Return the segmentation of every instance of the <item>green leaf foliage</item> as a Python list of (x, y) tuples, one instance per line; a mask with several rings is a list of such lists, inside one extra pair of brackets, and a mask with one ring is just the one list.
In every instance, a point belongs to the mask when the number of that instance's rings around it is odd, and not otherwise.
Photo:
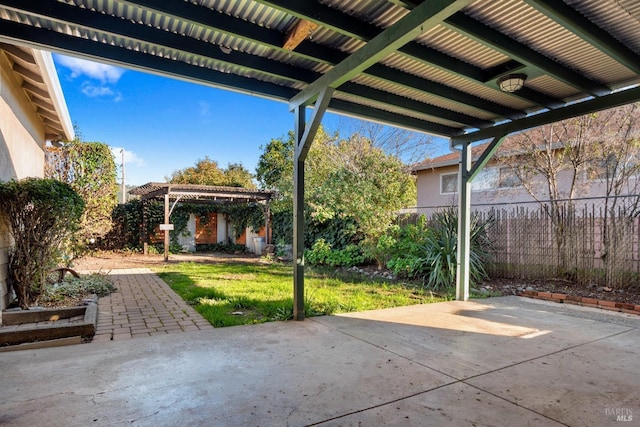
[(105, 236), (112, 228), (112, 213), (117, 203), (116, 169), (112, 153), (108, 145), (100, 142), (82, 142), (78, 138), (59, 147), (47, 147), (45, 154), (45, 177), (54, 178), (70, 185), (83, 199), (86, 207), (81, 219), (80, 234), (84, 242)]
[(225, 169), (220, 168), (217, 162), (207, 157), (203, 159), (198, 160), (194, 166), (175, 171), (167, 179), (168, 182), (182, 184), (191, 184), (217, 186), (241, 187), (251, 189), (256, 188), (253, 177), (249, 171), (241, 164), (232, 163)]
[[(100, 240), (99, 245), (100, 249), (120, 249), (141, 250), (145, 234), (151, 237), (157, 230), (158, 226), (164, 222), (164, 206), (162, 202), (151, 200), (144, 203), (138, 200), (132, 200), (124, 205), (120, 205), (114, 210), (113, 215), (114, 228), (105, 238)], [(233, 224), (238, 238), (247, 227), (256, 232), (265, 225), (264, 206), (260, 204), (240, 204), (234, 205), (178, 203), (171, 214), (170, 221), (174, 226), (174, 230), (170, 232), (170, 252), (179, 252), (182, 248), (177, 240), (180, 235), (188, 235), (188, 222), (191, 214), (198, 216), (204, 222), (210, 213), (221, 213), (226, 214), (229, 221)], [(146, 216), (146, 222), (142, 220)]]
[[(456, 208), (449, 208), (435, 213), (429, 223), (422, 215), (415, 224), (410, 224), (397, 228), (392, 238), (396, 241), (389, 248), (389, 260), (386, 265), (399, 276), (415, 279), (421, 279), (430, 289), (439, 291), (451, 288), (456, 283), (457, 253), (457, 238), (458, 218)], [(491, 244), (487, 231), (493, 221), (480, 222), (477, 216), (473, 216), (471, 223), (470, 271), (470, 281), (472, 286), (480, 284), (487, 274), (485, 265), (490, 261), (490, 254)]]
[[(356, 134), (346, 139), (340, 139), (339, 135), (329, 135), (320, 128), (310, 149), (305, 165), (305, 243), (309, 249), (313, 243), (321, 239), (330, 244), (333, 250), (345, 249), (349, 245), (363, 242), (365, 246), (376, 246), (378, 240), (392, 224), (398, 209), (415, 203), (415, 186), (414, 179), (398, 159), (373, 146), (371, 141)], [(295, 141), (293, 132), (289, 132), (286, 138), (272, 139), (259, 159), (256, 176), (262, 188), (277, 191), (278, 197), (272, 206), (274, 241), (284, 243), (292, 243), (293, 156)]]
[(326, 265), (334, 267), (350, 267), (361, 263), (365, 260), (358, 245), (347, 245), (344, 249), (333, 250), (330, 244), (323, 239), (318, 239), (313, 245), (311, 249), (305, 250), (305, 260), (312, 265)]
[(64, 261), (66, 253), (72, 245), (78, 231), (85, 205), (84, 201), (70, 185), (54, 179), (28, 178), (18, 181), (0, 182), (0, 217), (15, 241), (9, 255), (9, 279), (20, 306), (25, 309), (37, 302), (46, 284), (46, 277), (49, 271)]

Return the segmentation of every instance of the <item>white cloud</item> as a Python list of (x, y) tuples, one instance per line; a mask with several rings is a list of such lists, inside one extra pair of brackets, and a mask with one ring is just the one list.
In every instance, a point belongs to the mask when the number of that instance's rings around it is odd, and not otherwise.
[[(131, 151), (124, 149), (124, 161), (125, 165), (133, 165), (138, 167), (142, 167), (146, 166), (144, 159), (140, 157), (135, 153)], [(115, 163), (119, 166), (122, 162), (122, 147), (111, 147), (112, 155), (113, 153)]]
[(114, 90), (107, 86), (98, 86), (94, 85), (87, 81), (82, 83), (81, 88), (82, 93), (89, 97), (113, 97), (114, 102), (118, 102), (122, 100), (122, 94), (119, 92), (114, 92)]
[(104, 86), (94, 86), (87, 82), (82, 85), (81, 89), (84, 94), (90, 97), (106, 96), (110, 96), (114, 94), (113, 90), (111, 88)]
[(59, 64), (70, 69), (72, 72), (71, 77), (74, 78), (84, 75), (92, 79), (100, 80), (104, 84), (109, 83), (113, 84), (117, 83), (120, 78), (125, 71), (124, 69), (109, 65), (94, 62), (77, 58), (60, 55), (56, 55), (56, 59)]

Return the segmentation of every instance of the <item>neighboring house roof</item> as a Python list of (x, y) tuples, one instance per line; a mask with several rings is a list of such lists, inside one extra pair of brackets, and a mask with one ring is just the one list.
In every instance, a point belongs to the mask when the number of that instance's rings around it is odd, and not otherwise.
[[(456, 151), (423, 161), (410, 168), (413, 173), (423, 170), (432, 169), (449, 166), (458, 165), (460, 162), (460, 151)], [(489, 144), (490, 143), (484, 143), (472, 147), (472, 160), (476, 160)]]
[(70, 140), (74, 138), (74, 132), (73, 127), (51, 54), (52, 53), (26, 47), (21, 47), (0, 42), (0, 51), (4, 51), (11, 64), (15, 76), (34, 108), (44, 126), (46, 139), (51, 141)]
[[(458, 165), (460, 162), (460, 151), (456, 151), (423, 161), (414, 165), (410, 168), (411, 172), (415, 173), (422, 170), (432, 169), (449, 166)], [(507, 138), (500, 146), (493, 157), (499, 157), (516, 156), (528, 151), (528, 149), (524, 149), (520, 146), (511, 138)], [(489, 142), (472, 146), (472, 161), (476, 161), (490, 144)], [(564, 145), (559, 142), (555, 142), (550, 149), (554, 150), (561, 149)], [(544, 143), (537, 146), (544, 151)]]

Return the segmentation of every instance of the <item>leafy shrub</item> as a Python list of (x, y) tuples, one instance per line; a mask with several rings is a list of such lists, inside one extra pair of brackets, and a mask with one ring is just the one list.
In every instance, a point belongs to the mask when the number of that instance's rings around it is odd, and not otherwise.
[(9, 254), (9, 277), (11, 285), (17, 297), (19, 306), (25, 310), (37, 301), (44, 289), (48, 273), (65, 259), (65, 253), (74, 243), (80, 220), (85, 206), (83, 200), (69, 185), (53, 179), (27, 178), (19, 181), (13, 180), (0, 184), (0, 217), (5, 222), (14, 242)]
[(315, 242), (310, 250), (305, 250), (305, 259), (309, 264), (316, 265), (320, 265), (325, 264), (328, 257), (331, 252), (331, 245), (323, 239), (320, 239)]
[[(428, 268), (427, 284), (431, 289), (438, 290), (448, 288), (456, 281), (457, 261), (457, 245), (458, 215), (454, 207), (435, 213), (432, 222), (432, 227), (429, 231), (425, 247), (425, 258)], [(472, 286), (480, 283), (487, 276), (485, 265), (490, 259), (489, 249), (491, 245), (487, 235), (487, 229), (491, 222), (489, 221), (481, 223), (475, 214), (471, 219), (469, 277)]]
[(115, 288), (109, 279), (103, 274), (94, 273), (89, 275), (78, 278), (72, 277), (66, 280), (46, 287), (41, 297), (42, 302), (49, 302), (62, 301), (67, 297), (74, 298), (78, 298), (95, 293), (99, 297), (106, 296), (115, 291)]
[[(164, 254), (164, 243), (156, 243), (148, 246), (148, 254)], [(168, 249), (170, 254), (179, 254), (183, 252), (183, 247), (177, 243), (171, 242)]]
[(337, 250), (333, 250), (330, 244), (323, 239), (319, 239), (314, 244), (310, 250), (305, 250), (305, 259), (309, 264), (316, 265), (326, 265), (336, 267), (340, 266), (349, 267), (363, 262), (364, 258), (358, 246), (356, 245), (348, 245), (343, 249)]
[(415, 224), (408, 224), (401, 227), (396, 226), (390, 229), (390, 234), (387, 241), (382, 241), (388, 252), (387, 267), (394, 271), (395, 275), (411, 278), (415, 278), (424, 272), (425, 268), (423, 260), (424, 258), (424, 246), (427, 240), (428, 228), (426, 217), (421, 215)]
[[(416, 225), (408, 225), (400, 228), (388, 265), (397, 275), (414, 279), (422, 279), (428, 287), (434, 290), (442, 290), (450, 287), (456, 282), (457, 262), (457, 239), (458, 217), (456, 208), (449, 208), (440, 212), (436, 212), (428, 223), (424, 219), (420, 219)], [(490, 251), (491, 243), (487, 236), (487, 229), (492, 221), (481, 223), (476, 215), (471, 222), (470, 264), (469, 269), (471, 286), (479, 284), (486, 275), (485, 264), (490, 261)]]

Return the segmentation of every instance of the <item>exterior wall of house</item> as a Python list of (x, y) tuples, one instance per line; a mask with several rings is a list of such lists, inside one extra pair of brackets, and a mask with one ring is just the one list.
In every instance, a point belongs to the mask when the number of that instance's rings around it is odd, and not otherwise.
[[(12, 179), (19, 179), (31, 176), (42, 177), (44, 170), (44, 156), (43, 145), (45, 141), (45, 132), (41, 120), (36, 114), (33, 106), (20, 86), (12, 71), (11, 66), (4, 55), (0, 54), (0, 180), (5, 181)], [(0, 228), (0, 310), (6, 308), (9, 301), (9, 294), (7, 280), (8, 249), (11, 243), (6, 231)]]
[[(480, 208), (484, 205), (509, 204), (524, 204), (536, 201), (523, 186), (509, 180), (509, 171), (494, 162), (490, 162), (478, 175), (472, 185), (472, 194), (471, 198), (472, 206)], [(421, 208), (431, 209), (436, 207), (457, 206), (458, 202), (457, 189), (454, 193), (442, 191), (442, 180), (449, 176), (457, 180), (458, 166), (454, 165), (417, 171), (417, 204), (419, 214)], [(600, 179), (587, 179), (586, 174), (581, 174), (576, 185), (574, 198), (591, 197), (601, 197), (605, 195), (605, 182)], [(561, 171), (558, 175), (558, 183), (561, 197), (568, 196), (572, 174), (568, 171)], [(530, 183), (533, 187), (536, 194), (546, 195), (548, 192), (546, 180), (538, 176)], [(510, 187), (510, 183), (516, 184)], [(547, 199), (543, 195), (541, 199)]]

